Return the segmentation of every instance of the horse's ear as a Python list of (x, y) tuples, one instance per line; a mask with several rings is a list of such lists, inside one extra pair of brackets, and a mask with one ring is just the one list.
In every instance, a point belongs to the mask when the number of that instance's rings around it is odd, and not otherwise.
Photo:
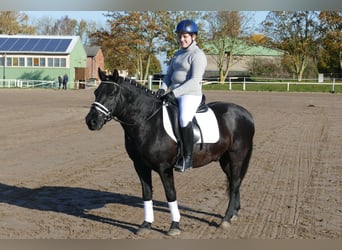
[(116, 82), (119, 80), (119, 73), (116, 68), (115, 70), (114, 68), (113, 75), (113, 81)]
[(105, 73), (99, 68), (101, 67), (98, 68), (98, 72), (99, 78), (103, 81), (105, 81), (107, 77)]

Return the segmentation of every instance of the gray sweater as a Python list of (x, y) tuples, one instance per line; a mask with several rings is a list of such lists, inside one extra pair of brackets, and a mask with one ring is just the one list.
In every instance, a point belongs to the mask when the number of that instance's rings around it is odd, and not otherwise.
[(169, 88), (171, 89), (176, 97), (184, 95), (202, 95), (202, 88), (201, 83), (202, 79), (207, 63), (206, 57), (203, 51), (197, 46), (196, 41), (194, 41), (189, 47), (185, 49), (181, 49), (177, 51), (172, 59), (167, 71), (166, 75), (163, 81), (161, 88), (165, 90)]

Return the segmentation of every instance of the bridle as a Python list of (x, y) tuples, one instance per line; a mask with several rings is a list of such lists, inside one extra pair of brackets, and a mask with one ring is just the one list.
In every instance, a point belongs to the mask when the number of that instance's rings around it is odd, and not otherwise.
[(108, 108), (105, 107), (105, 106), (98, 102), (93, 102), (91, 106), (92, 107), (96, 109), (96, 110), (104, 115), (104, 119), (107, 123), (108, 122), (113, 119), (113, 117), (110, 112)]
[[(123, 121), (112, 115), (108, 108), (106, 107), (102, 104), (98, 102), (93, 102), (91, 106), (92, 107), (96, 109), (96, 110), (104, 115), (104, 118), (105, 122), (108, 122), (112, 120), (112, 119), (120, 123), (125, 125), (134, 126), (139, 124), (141, 123), (130, 123)], [(157, 114), (162, 107), (161, 105), (159, 108), (154, 111), (151, 115), (146, 118), (146, 121), (150, 120), (151, 118)]]

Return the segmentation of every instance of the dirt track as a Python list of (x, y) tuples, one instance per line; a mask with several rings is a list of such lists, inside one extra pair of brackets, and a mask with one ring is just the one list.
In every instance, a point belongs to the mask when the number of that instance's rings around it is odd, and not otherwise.
[[(97, 239), (120, 239), (139, 238), (134, 233), (143, 220), (143, 210), (140, 185), (136, 174), (123, 146), (123, 131), (118, 123), (110, 122), (101, 131), (93, 132), (87, 129), (84, 118), (93, 99), (92, 90), (18, 90), (0, 89), (0, 238), (5, 239), (21, 238), (50, 239), (84, 238)], [(176, 238), (193, 239), (342, 239), (341, 181), (342, 129), (342, 96), (338, 94), (250, 92), (211, 92), (206, 92), (208, 101), (221, 100), (234, 102), (245, 106), (254, 116), (256, 125), (255, 146), (249, 170), (242, 185), (241, 194), (242, 207), (239, 218), (225, 231), (217, 227), (227, 206), (227, 196), (223, 189), (226, 181), (217, 163), (185, 173), (176, 173), (175, 178), (179, 203), (182, 217), (181, 226), (184, 232)], [(170, 238), (164, 234), (170, 226), (170, 217), (159, 177), (153, 173), (155, 215), (154, 230), (144, 238), (153, 239)]]

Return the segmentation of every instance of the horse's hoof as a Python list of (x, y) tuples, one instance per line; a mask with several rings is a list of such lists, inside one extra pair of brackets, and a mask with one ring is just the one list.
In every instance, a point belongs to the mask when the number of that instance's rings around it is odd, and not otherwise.
[(228, 229), (230, 226), (231, 225), (230, 222), (226, 221), (222, 221), (221, 225), (219, 226), (223, 229)]
[(148, 234), (151, 230), (151, 223), (144, 221), (142, 225), (140, 227), (136, 232), (135, 234), (137, 235), (141, 235), (140, 236)]
[(238, 219), (238, 215), (233, 215), (232, 219), (231, 217), (231, 222), (239, 220)]
[(167, 233), (168, 236), (176, 236), (181, 234), (181, 231), (179, 226), (179, 222), (175, 222), (173, 221), (168, 232)]
[(168, 236), (176, 236), (181, 234), (181, 231), (178, 229), (170, 229), (167, 233)]

